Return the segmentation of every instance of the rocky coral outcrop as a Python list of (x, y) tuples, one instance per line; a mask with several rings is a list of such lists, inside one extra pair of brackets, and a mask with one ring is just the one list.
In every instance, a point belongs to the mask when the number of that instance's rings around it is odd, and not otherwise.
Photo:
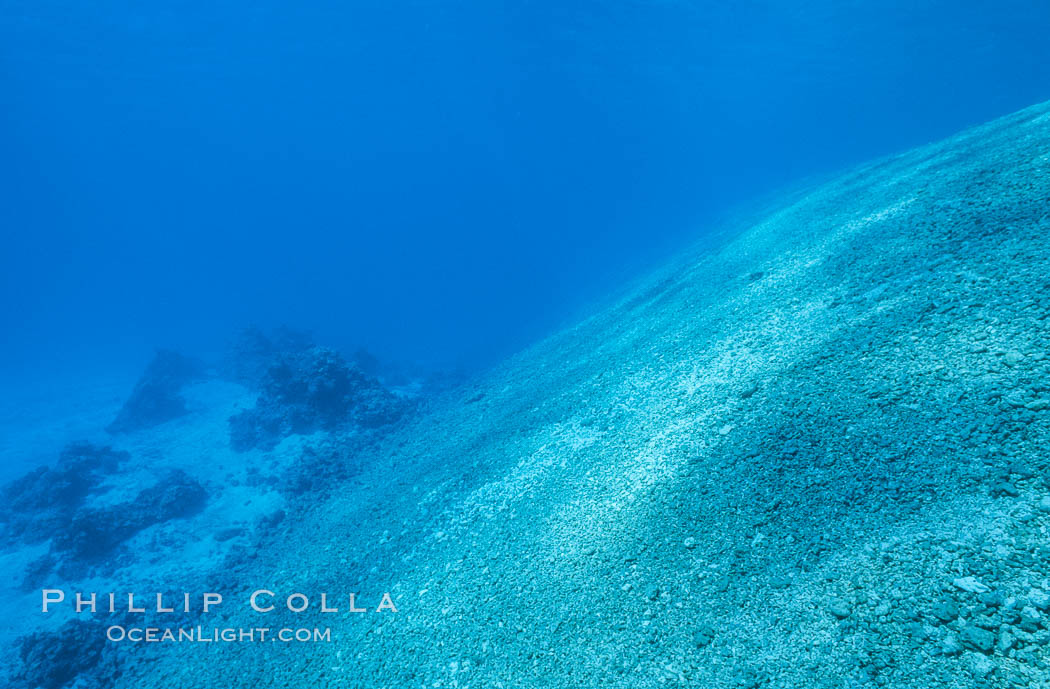
[(230, 418), (230, 437), (232, 447), (239, 452), (255, 448), (270, 449), (283, 438), (292, 434), (305, 434), (320, 430), (331, 431), (353, 427), (374, 428), (395, 422), (406, 412), (407, 404), (333, 350), (315, 346), (303, 352), (284, 356), (269, 368), (262, 381), (260, 393), (254, 407), (243, 411)]
[(96, 493), (107, 475), (111, 474), (130, 458), (128, 453), (88, 443), (73, 443), (63, 449), (54, 467), (40, 467), (13, 481), (0, 489), (0, 522), (6, 526), (5, 538), (31, 543), (46, 541), (69, 520), (89, 496)]
[(111, 434), (127, 433), (149, 428), (182, 416), (188, 412), (181, 391), (184, 385), (203, 374), (204, 368), (200, 362), (170, 350), (159, 350), (147, 367), (133, 389), (131, 394), (114, 420), (106, 429)]
[(102, 494), (106, 479), (130, 459), (128, 453), (86, 443), (76, 443), (65, 447), (55, 467), (41, 467), (6, 485), (1, 489), (0, 522), (4, 527), (3, 536), (8, 543), (34, 544), (50, 541), (50, 551), (31, 562), (25, 574), (24, 586), (35, 586), (56, 569), (67, 578), (78, 578), (88, 573), (131, 537), (146, 528), (175, 519), (191, 516), (203, 508), (208, 496), (206, 489), (196, 480), (181, 470), (171, 470), (155, 484), (140, 491), (133, 500), (100, 506), (94, 496)]
[(73, 577), (112, 553), (116, 548), (140, 531), (148, 527), (175, 519), (189, 517), (201, 510), (209, 495), (200, 483), (180, 470), (173, 470), (154, 485), (141, 491), (134, 500), (101, 508), (79, 510), (52, 535), (52, 550), (61, 560), (60, 570)]
[(14, 679), (16, 689), (64, 689), (71, 686), (86, 689), (100, 689), (110, 684), (115, 673), (114, 655), (106, 650), (105, 626), (98, 622), (74, 619), (68, 622), (56, 631), (35, 633), (19, 638), (18, 643), (21, 669)]

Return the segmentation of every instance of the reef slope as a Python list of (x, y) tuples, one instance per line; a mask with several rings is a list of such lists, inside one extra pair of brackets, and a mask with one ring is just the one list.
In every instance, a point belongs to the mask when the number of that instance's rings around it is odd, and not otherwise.
[[(362, 473), (294, 523), (283, 524), (266, 547), (230, 575), (230, 587), (395, 596), (397, 614), (299, 615), (300, 625), (333, 627), (333, 644), (165, 646), (130, 650), (155, 661), (129, 664), (120, 686), (485, 687), (640, 687), (1047, 686), (1050, 613), (1050, 359), (1046, 358), (1050, 301), (1050, 107), (1046, 103), (931, 145), (868, 165), (788, 200), (779, 209), (676, 261), (604, 311), (516, 356), (468, 389), (445, 399), (362, 458)], [(260, 619), (232, 605), (209, 623), (260, 626)]]

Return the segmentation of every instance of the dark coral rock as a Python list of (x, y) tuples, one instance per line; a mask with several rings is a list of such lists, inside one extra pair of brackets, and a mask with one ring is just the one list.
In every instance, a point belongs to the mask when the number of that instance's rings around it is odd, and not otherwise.
[(98, 491), (99, 486), (106, 476), (116, 471), (120, 464), (130, 458), (127, 453), (86, 443), (76, 443), (65, 447), (55, 467), (40, 467), (5, 486), (0, 493), (0, 521), (7, 524), (8, 536), (32, 543), (44, 541), (77, 510), (87, 496)]
[(376, 385), (357, 368), (351, 368), (339, 354), (330, 349), (314, 348), (300, 355), (284, 358), (270, 369), (264, 382), (263, 393), (277, 406), (284, 407), (293, 432), (311, 431), (315, 428), (334, 428), (347, 419), (354, 401), (353, 395)]
[(21, 590), (28, 591), (43, 587), (42, 586), (56, 565), (56, 561), (53, 555), (49, 552), (31, 562), (27, 567), (21, 586)]
[(63, 449), (55, 468), (41, 467), (8, 485), (3, 492), (9, 509), (21, 511), (32, 511), (52, 508), (68, 504), (75, 504), (91, 493), (104, 476), (114, 472), (129, 456), (126, 452), (116, 451), (109, 447), (98, 446), (87, 443), (73, 443)]
[(240, 412), (229, 418), (231, 448), (238, 452), (243, 452), (256, 448), (267, 450), (272, 449), (286, 434), (286, 421), (280, 408), (270, 405), (261, 405), (257, 403), (256, 407)]
[(349, 364), (334, 350), (316, 347), (300, 353), (283, 357), (269, 369), (263, 381), (255, 407), (241, 412), (230, 418), (231, 445), (237, 452), (255, 448), (270, 449), (287, 435), (311, 433), (317, 430), (334, 430), (356, 424), (365, 427), (377, 427), (395, 421), (405, 413), (405, 403), (355, 365)]
[(278, 509), (273, 512), (259, 518), (257, 524), (259, 529), (267, 530), (275, 528), (284, 521), (286, 514), (283, 509)]
[(105, 630), (102, 624), (81, 620), (71, 620), (56, 631), (32, 633), (18, 639), (19, 655), (22, 665), (16, 679), (23, 688), (62, 689), (72, 684), (74, 680), (103, 671), (105, 652)]
[(203, 374), (203, 367), (199, 362), (170, 350), (159, 350), (136, 384), (130, 396), (114, 420), (106, 429), (111, 434), (126, 433), (148, 428), (179, 417), (186, 413), (185, 401), (180, 393), (184, 385)]
[(201, 484), (181, 470), (172, 470), (165, 479), (140, 493), (132, 505), (136, 520), (143, 527), (174, 519), (192, 516), (200, 511), (205, 504), (208, 495), (206, 490)]
[(70, 565), (96, 562), (109, 555), (124, 542), (145, 528), (174, 519), (192, 516), (203, 508), (208, 494), (202, 485), (180, 470), (174, 470), (155, 485), (140, 492), (134, 501), (99, 509), (81, 509), (53, 535), (52, 549), (65, 557), (65, 572), (77, 571)]
[[(124, 505), (102, 509), (87, 509), (79, 511), (61, 528), (55, 532), (52, 543), (53, 550), (62, 553), (67, 560), (86, 561), (95, 561), (107, 555), (123, 542), (136, 533), (135, 525), (124, 512)], [(68, 573), (73, 571), (67, 564), (61, 571)]]
[(354, 453), (346, 448), (316, 448), (308, 446), (304, 448), (298, 460), (291, 465), (282, 476), (281, 486), (284, 493), (292, 497), (296, 497), (317, 494), (325, 494), (356, 473), (359, 469), (353, 459)]
[(352, 412), (352, 420), (357, 424), (366, 428), (375, 428), (393, 423), (404, 415), (406, 408), (404, 403), (384, 388), (377, 386), (372, 387), (361, 387), (356, 395)]

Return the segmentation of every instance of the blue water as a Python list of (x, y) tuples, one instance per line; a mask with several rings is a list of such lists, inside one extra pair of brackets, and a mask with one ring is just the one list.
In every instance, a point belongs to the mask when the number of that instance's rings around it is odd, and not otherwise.
[(144, 362), (156, 346), (213, 352), (232, 329), (250, 322), (311, 329), (319, 340), (343, 348), (364, 346), (394, 360), (481, 368), (535, 340), (623, 281), (700, 236), (729, 208), (784, 186), (911, 146), (1050, 97), (1050, 6), (1038, 0), (837, 2), (309, 2), (5, 2), (0, 10), (0, 229), (0, 370), (28, 378)]

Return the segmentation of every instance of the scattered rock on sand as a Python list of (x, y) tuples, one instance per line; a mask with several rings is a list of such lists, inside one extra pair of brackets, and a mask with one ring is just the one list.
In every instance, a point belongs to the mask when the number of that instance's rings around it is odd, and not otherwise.
[(986, 654), (990, 654), (994, 650), (996, 638), (992, 632), (973, 625), (968, 625), (961, 630), (959, 634), (959, 640), (964, 648)]
[(981, 582), (972, 576), (965, 576), (953, 580), (954, 586), (964, 591), (972, 593), (984, 593), (990, 591), (992, 588)]
[(843, 599), (832, 599), (827, 604), (826, 608), (831, 615), (838, 619), (844, 619), (850, 616), (851, 612), (852, 612), (850, 607)]

